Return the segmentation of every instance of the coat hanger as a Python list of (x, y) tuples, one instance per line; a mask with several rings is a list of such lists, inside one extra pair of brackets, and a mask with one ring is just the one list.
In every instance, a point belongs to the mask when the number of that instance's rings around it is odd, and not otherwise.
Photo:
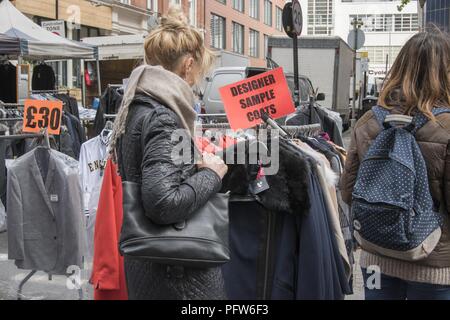
[(45, 127), (41, 132), (42, 136), (41, 143), (40, 141), (40, 146), (44, 147), (45, 148), (50, 150), (51, 149), (49, 136), (47, 127), (46, 129)]
[(113, 130), (114, 124), (112, 121), (108, 120), (105, 124), (104, 128), (103, 129), (100, 134), (101, 139), (105, 142), (104, 143), (108, 144), (110, 136), (111, 136)]

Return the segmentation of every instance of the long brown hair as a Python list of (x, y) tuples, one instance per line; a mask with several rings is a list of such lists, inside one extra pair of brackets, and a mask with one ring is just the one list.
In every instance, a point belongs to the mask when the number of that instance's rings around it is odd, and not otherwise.
[(442, 107), (450, 107), (450, 36), (444, 33), (435, 27), (430, 27), (427, 31), (421, 32), (416, 34), (403, 46), (387, 76), (379, 97), (378, 104), (383, 107), (390, 109), (395, 106), (399, 105), (405, 109), (405, 114), (410, 114), (414, 111), (418, 110), (425, 114), (429, 119), (434, 119), (432, 113), (432, 109), (437, 106)]

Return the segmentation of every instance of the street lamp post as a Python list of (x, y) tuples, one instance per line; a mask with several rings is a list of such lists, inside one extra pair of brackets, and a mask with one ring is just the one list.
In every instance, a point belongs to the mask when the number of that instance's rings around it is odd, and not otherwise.
[(352, 110), (352, 115), (350, 120), (351, 122), (351, 127), (353, 128), (355, 124), (356, 120), (356, 70), (357, 52), (358, 34), (357, 30), (360, 29), (363, 24), (363, 22), (355, 17), (354, 18), (351, 23), (353, 27), (354, 33), (354, 49), (353, 70), (353, 89)]

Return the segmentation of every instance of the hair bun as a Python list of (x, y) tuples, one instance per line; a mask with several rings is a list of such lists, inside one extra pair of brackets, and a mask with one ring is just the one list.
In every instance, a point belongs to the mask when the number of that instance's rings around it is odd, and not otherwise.
[(168, 13), (161, 18), (160, 23), (162, 28), (167, 29), (173, 29), (177, 30), (184, 29), (188, 27), (189, 27), (189, 21), (182, 9), (179, 5), (174, 5), (169, 8)]

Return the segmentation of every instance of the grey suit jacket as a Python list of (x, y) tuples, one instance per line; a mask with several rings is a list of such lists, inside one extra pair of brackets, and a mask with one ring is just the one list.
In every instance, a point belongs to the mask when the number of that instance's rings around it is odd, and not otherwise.
[(81, 267), (82, 260), (86, 247), (85, 219), (82, 209), (82, 198), (78, 175), (78, 162), (67, 156), (57, 151), (39, 147), (14, 161), (8, 171), (7, 186), (7, 202), (8, 252), (9, 259), (15, 260), (16, 266), (21, 269), (40, 270), (55, 274), (66, 274), (69, 266), (76, 265)]

